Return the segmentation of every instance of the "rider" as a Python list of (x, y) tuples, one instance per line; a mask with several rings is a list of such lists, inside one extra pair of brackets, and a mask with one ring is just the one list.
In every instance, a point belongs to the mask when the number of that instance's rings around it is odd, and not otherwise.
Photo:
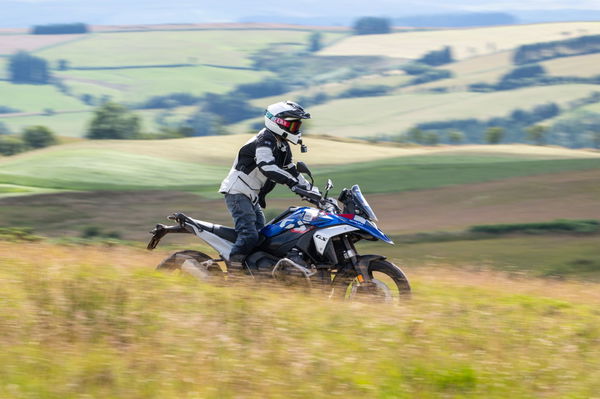
[(259, 232), (264, 226), (265, 220), (262, 208), (266, 207), (265, 197), (274, 187), (276, 183), (284, 184), (291, 188), (297, 187), (310, 191), (310, 185), (298, 171), (292, 160), (292, 155), (288, 141), (294, 144), (302, 144), (300, 127), (303, 119), (310, 119), (310, 115), (298, 103), (286, 101), (268, 105), (265, 114), (265, 127), (241, 148), (228, 175), (221, 184), (219, 192), (224, 194), (227, 207), (234, 220), (237, 239), (231, 251), (229, 262), (232, 267), (241, 269), (243, 260), (259, 242)]

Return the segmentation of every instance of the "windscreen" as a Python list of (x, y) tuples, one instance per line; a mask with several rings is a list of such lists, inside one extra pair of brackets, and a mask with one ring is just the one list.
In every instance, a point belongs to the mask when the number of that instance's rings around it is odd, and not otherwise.
[(358, 185), (354, 185), (351, 189), (355, 204), (362, 212), (366, 218), (372, 221), (378, 221), (377, 217), (364, 197)]

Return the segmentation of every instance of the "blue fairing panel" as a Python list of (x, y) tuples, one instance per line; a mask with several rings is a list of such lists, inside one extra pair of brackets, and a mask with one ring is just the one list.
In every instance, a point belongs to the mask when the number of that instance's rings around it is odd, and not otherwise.
[(272, 237), (289, 230), (299, 233), (303, 233), (311, 230), (315, 228), (322, 228), (344, 224), (354, 226), (378, 239), (393, 245), (393, 241), (380, 230), (379, 230), (375, 224), (359, 216), (351, 215), (345, 215), (343, 216), (327, 213), (311, 207), (303, 207), (298, 209), (283, 219), (274, 224), (267, 225), (260, 232), (267, 237)]

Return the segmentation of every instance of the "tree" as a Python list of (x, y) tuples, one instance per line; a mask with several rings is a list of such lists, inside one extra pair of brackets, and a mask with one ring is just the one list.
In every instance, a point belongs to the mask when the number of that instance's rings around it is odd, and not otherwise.
[(451, 49), (449, 46), (442, 48), (444, 49), (431, 51), (427, 53), (421, 58), (417, 61), (423, 64), (433, 66), (437, 66), (453, 62), (453, 59)]
[(459, 144), (463, 142), (465, 138), (464, 134), (461, 131), (457, 130), (451, 130), (448, 135), (448, 138), (451, 144)]
[(438, 144), (439, 142), (439, 137), (437, 133), (432, 131), (430, 131), (425, 133), (423, 140), (424, 144), (434, 146)]
[(24, 51), (20, 51), (13, 55), (9, 58), (8, 69), (9, 80), (13, 83), (22, 83), (47, 84), (50, 79), (50, 75), (47, 62), (42, 58), (33, 56)]
[(503, 128), (499, 127), (489, 127), (485, 132), (485, 139), (488, 144), (497, 144), (501, 142), (504, 136), (505, 132)]
[(0, 154), (7, 156), (13, 155), (25, 151), (25, 145), (22, 140), (16, 137), (8, 136), (0, 136)]
[(539, 125), (529, 126), (526, 130), (527, 139), (531, 141), (540, 146), (545, 145), (546, 141), (546, 137), (545, 136), (548, 130), (547, 126)]
[(22, 139), (27, 146), (31, 148), (42, 148), (47, 147), (56, 143), (56, 138), (54, 134), (51, 130), (44, 126), (30, 126), (25, 129), (22, 135)]
[(323, 45), (322, 44), (322, 34), (319, 32), (314, 32), (310, 34), (309, 39), (308, 51), (311, 52), (316, 52), (322, 49)]
[(363, 17), (356, 20), (353, 27), (355, 34), (359, 35), (374, 34), (385, 34), (391, 31), (390, 25), (390, 21), (386, 18), (374, 17)]
[(96, 110), (86, 135), (87, 138), (94, 139), (134, 139), (138, 137), (140, 133), (140, 118), (121, 105), (113, 102), (107, 102)]
[(410, 141), (415, 142), (421, 144), (424, 142), (425, 132), (419, 128), (418, 127), (414, 127), (409, 130), (407, 134), (407, 139)]

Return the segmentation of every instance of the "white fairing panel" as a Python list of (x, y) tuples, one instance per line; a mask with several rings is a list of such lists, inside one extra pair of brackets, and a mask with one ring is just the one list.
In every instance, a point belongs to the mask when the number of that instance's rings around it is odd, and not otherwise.
[(188, 224), (194, 231), (196, 235), (207, 243), (217, 251), (222, 257), (228, 260), (234, 243), (232, 243), (212, 233), (205, 231), (199, 231), (194, 225)]
[(318, 231), (313, 235), (313, 240), (315, 244), (317, 251), (322, 256), (328, 243), (331, 238), (351, 231), (355, 231), (360, 229), (355, 227), (347, 225), (340, 225), (326, 228)]

